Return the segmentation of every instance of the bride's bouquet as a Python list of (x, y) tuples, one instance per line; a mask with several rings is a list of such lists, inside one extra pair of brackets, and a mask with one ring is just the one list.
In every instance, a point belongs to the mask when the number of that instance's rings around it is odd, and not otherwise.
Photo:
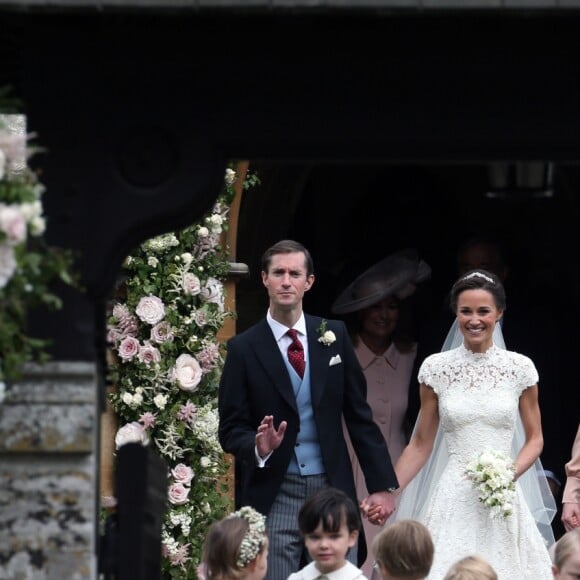
[(506, 518), (512, 514), (513, 508), (513, 499), (515, 492), (515, 484), (514, 480), (515, 468), (511, 458), (500, 452), (492, 450), (486, 450), (480, 454), (478, 458), (468, 463), (465, 472), (467, 477), (471, 480), (481, 502), (490, 509), (493, 516)]

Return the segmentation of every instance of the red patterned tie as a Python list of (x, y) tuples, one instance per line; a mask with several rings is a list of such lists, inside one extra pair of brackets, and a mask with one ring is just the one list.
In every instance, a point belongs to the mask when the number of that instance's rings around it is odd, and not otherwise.
[(292, 338), (292, 342), (288, 348), (288, 358), (290, 363), (302, 379), (304, 375), (305, 363), (303, 346), (298, 337), (296, 329), (291, 329), (286, 333)]

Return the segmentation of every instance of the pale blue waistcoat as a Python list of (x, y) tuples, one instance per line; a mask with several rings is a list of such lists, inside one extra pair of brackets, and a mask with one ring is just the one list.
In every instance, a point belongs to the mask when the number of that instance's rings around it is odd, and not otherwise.
[(294, 454), (288, 468), (288, 473), (299, 474), (304, 476), (325, 473), (318, 437), (317, 428), (315, 423), (311, 398), (311, 388), (309, 366), (307, 361), (303, 379), (299, 376), (285, 357), (285, 363), (290, 376), (295, 396), (300, 419), (300, 428), (294, 450)]

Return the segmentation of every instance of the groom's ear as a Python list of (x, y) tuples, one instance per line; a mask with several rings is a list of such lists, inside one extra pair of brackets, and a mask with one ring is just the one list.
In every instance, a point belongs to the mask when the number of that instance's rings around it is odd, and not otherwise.
[(312, 274), (307, 276), (305, 287), (305, 290), (308, 291), (312, 286), (314, 284), (315, 278), (314, 274)]

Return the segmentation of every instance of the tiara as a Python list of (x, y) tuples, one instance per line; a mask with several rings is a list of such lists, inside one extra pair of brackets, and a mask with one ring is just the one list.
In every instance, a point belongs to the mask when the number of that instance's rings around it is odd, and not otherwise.
[(244, 536), (240, 545), (239, 555), (236, 564), (239, 568), (243, 568), (256, 558), (264, 545), (266, 535), (265, 516), (249, 506), (245, 506), (226, 517), (231, 518), (237, 517), (245, 519), (249, 525), (248, 529)]
[(490, 283), (494, 284), (494, 280), (490, 277), (480, 272), (475, 271), (469, 274), (462, 278), (462, 280), (467, 280), (472, 278), (475, 277), (483, 278), (484, 279)]

